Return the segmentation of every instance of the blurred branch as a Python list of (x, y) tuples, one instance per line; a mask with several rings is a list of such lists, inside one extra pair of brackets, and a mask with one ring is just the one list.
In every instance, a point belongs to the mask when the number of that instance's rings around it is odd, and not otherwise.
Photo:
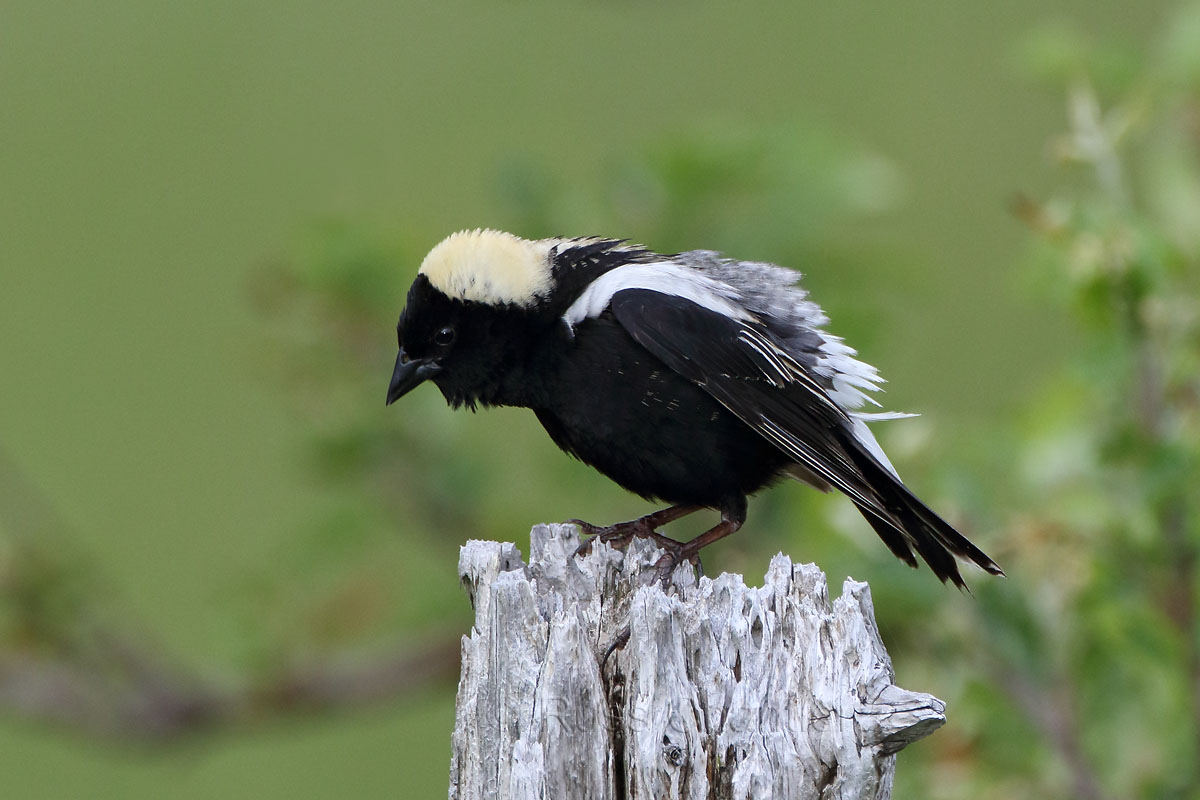
[(110, 610), (111, 593), (95, 579), (95, 570), (79, 568), (83, 561), (71, 543), (66, 524), (52, 506), (0, 450), (0, 516), (6, 553), (0, 574), (0, 608), (8, 625), (0, 634), (0, 709), (28, 719), (47, 722), (106, 740), (162, 744), (221, 729), (263, 724), (290, 716), (379, 704), (457, 677), (460, 637), (450, 636), (415, 646), (397, 646), (384, 654), (336, 656), (319, 662), (292, 660), (292, 665), (266, 673), (221, 681), (182, 667), (128, 615)]
[(1081, 744), (1079, 719), (1076, 711), (1073, 691), (1068, 679), (1061, 675), (1055, 676), (1053, 685), (1047, 685), (1021, 669), (997, 669), (1004, 659), (989, 659), (993, 679), (1012, 699), (1039, 731), (1053, 746), (1069, 770), (1073, 792), (1071, 796), (1080, 800), (1107, 800), (1110, 796), (1102, 788), (1097, 780), (1095, 766), (1087, 757)]
[(356, 663), (330, 662), (291, 669), (269, 677), (228, 687), (181, 670), (166, 668), (160, 656), (116, 642), (94, 662), (85, 664), (65, 658), (48, 658), (0, 652), (0, 706), (28, 719), (54, 723), (101, 739), (163, 744), (222, 729), (264, 724), (297, 715), (375, 705), (453, 678), (458, 668), (459, 642), (456, 636), (418, 648), (407, 648)]
[(1136, 115), (1127, 108), (1117, 108), (1106, 115), (1102, 113), (1100, 103), (1092, 86), (1086, 81), (1079, 78), (1068, 94), (1068, 116), (1070, 123), (1070, 132), (1060, 140), (1058, 149), (1060, 157), (1089, 164), (1095, 171), (1098, 183), (1115, 206), (1122, 208), (1128, 207), (1129, 200), (1118, 150), (1121, 140), (1128, 134)]
[[(1136, 466), (1145, 474), (1149, 474), (1162, 454), (1170, 452), (1176, 434), (1171, 430), (1171, 420), (1188, 411), (1171, 405), (1187, 405), (1187, 394), (1170, 391), (1165, 363), (1172, 348), (1171, 337), (1156, 324), (1149, 303), (1153, 294), (1167, 295), (1185, 288), (1138, 276), (1153, 289), (1139, 287), (1134, 279), (1121, 282), (1119, 318), (1114, 321), (1131, 343), (1137, 361), (1129, 403), (1144, 455)], [(1200, 584), (1196, 543), (1191, 539), (1188, 498), (1196, 486), (1179, 480), (1169, 482), (1148, 499), (1164, 546), (1168, 585), (1164, 613), (1178, 631), (1183, 652), (1182, 664), (1190, 714), (1193, 755), (1190, 783), (1200, 774), (1200, 628), (1197, 624), (1197, 610), (1200, 605)], [(1122, 175), (1122, 162), (1118, 147), (1134, 114), (1119, 107), (1102, 120), (1099, 102), (1090, 87), (1080, 85), (1069, 95), (1074, 141), (1089, 144), (1081, 160), (1090, 165), (1101, 193), (1113, 206), (1125, 212), (1128, 218), (1120, 224), (1133, 228), (1138, 216), (1130, 201)], [(1119, 250), (1112, 256), (1113, 262), (1123, 262), (1123, 273), (1151, 272), (1147, 256), (1132, 248)]]
[[(1071, 385), (1070, 409), (1040, 443), (1034, 436), (1027, 446), (1030, 460), (1059, 462), (1043, 466), (1040, 515), (1074, 532), (1081, 568), (1076, 573), (1043, 543), (1035, 542), (1027, 566), (1043, 574), (1006, 607), (993, 609), (983, 624), (1009, 637), (1007, 644), (988, 638), (986, 662), (994, 678), (1061, 757), (1077, 797), (1098, 798), (1154, 789), (1166, 796), (1196, 788), (1200, 767), (1200, 536), (1195, 492), (1200, 466), (1196, 432), (1200, 425), (1200, 305), (1196, 301), (1197, 252), (1192, 244), (1199, 220), (1192, 199), (1200, 189), (1196, 137), (1183, 134), (1195, 104), (1193, 83), (1159, 78), (1160, 92), (1136, 91), (1105, 113), (1091, 81), (1073, 75), (1067, 95), (1068, 132), (1057, 139), (1056, 155), (1087, 170), (1087, 184), (1045, 204), (1021, 198), (1013, 210), (1047, 245), (1049, 276), (1064, 288), (1091, 335), (1078, 362), (1079, 382)], [(1126, 740), (1146, 741), (1153, 755), (1126, 750)], [(1049, 446), (1071, 442), (1080, 448), (1057, 456)], [(1150, 151), (1130, 152), (1136, 143), (1147, 143)]]

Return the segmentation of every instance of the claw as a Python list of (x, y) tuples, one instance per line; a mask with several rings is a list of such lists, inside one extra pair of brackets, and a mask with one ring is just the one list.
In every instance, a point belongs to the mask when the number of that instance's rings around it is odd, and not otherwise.
[(625, 625), (618, 633), (617, 635), (607, 648), (602, 658), (600, 669), (603, 670), (610, 656), (616, 651), (624, 648), (631, 636), (631, 626)]
[(633, 520), (605, 527), (597, 526), (579, 519), (571, 519), (566, 523), (577, 525), (583, 534), (589, 537), (576, 548), (575, 555), (580, 556), (588, 554), (594, 542), (599, 541), (609, 543), (617, 549), (625, 549), (634, 537), (650, 539), (666, 553), (656, 562), (654, 574), (666, 590), (675, 567), (684, 561), (692, 563), (697, 571), (697, 577), (703, 577), (703, 567), (698, 554), (702, 547), (738, 529), (745, 517), (744, 497), (740, 506), (722, 512), (722, 522), (700, 536), (687, 543), (680, 542), (657, 532), (657, 528), (696, 511), (696, 506), (676, 505)]
[(573, 518), (565, 520), (564, 524), (573, 524), (580, 528), (582, 534), (588, 536), (593, 536), (605, 529), (577, 518)]
[(655, 576), (661, 582), (664, 592), (669, 588), (671, 578), (677, 566), (685, 561), (691, 563), (695, 569), (697, 578), (703, 577), (704, 573), (698, 549), (690, 547), (690, 543), (681, 543), (675, 542), (676, 547), (664, 547), (665, 552), (655, 564)]
[(573, 518), (565, 521), (565, 524), (572, 524), (577, 526), (580, 530), (581, 535), (585, 537), (578, 546), (573, 554), (576, 556), (584, 556), (590, 553), (593, 543), (597, 538), (602, 536), (605, 529), (582, 520)]
[(652, 540), (664, 549), (673, 549), (683, 544), (658, 533), (650, 526), (645, 517), (635, 520), (604, 527), (597, 526), (578, 519), (567, 520), (567, 524), (575, 524), (581, 529), (581, 533), (589, 537), (576, 548), (575, 555), (580, 556), (588, 554), (596, 541), (607, 543), (619, 550), (623, 550), (635, 538), (644, 538)]

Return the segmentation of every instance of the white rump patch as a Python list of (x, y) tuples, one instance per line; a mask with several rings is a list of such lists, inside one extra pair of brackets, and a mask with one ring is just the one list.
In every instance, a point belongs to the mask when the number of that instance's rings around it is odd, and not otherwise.
[(857, 351), (845, 344), (843, 340), (822, 330), (817, 330), (821, 338), (815, 371), (832, 382), (833, 388), (830, 394), (844, 409), (857, 409), (867, 402), (878, 407), (879, 403), (864, 392), (877, 392), (884, 381), (874, 367), (856, 358)]
[(550, 251), (554, 243), (547, 241), (530, 241), (502, 231), (475, 229), (452, 234), (433, 248), (423, 261), (420, 270), (435, 288), (452, 298), (491, 304), (531, 305), (548, 293), (551, 287)]
[(612, 269), (593, 281), (566, 311), (563, 318), (570, 329), (586, 319), (597, 317), (604, 312), (617, 292), (627, 289), (645, 289), (689, 300), (705, 308), (735, 319), (754, 320), (754, 316), (733, 301), (738, 297), (735, 290), (692, 269), (669, 261), (641, 264), (630, 264)]

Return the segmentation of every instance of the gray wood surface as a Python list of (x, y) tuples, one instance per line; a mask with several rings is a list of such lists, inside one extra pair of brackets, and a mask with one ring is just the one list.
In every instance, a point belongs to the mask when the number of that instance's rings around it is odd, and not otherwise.
[[(666, 593), (652, 575), (658, 552), (649, 542), (636, 541), (623, 553), (601, 544), (585, 557), (571, 556), (580, 539), (574, 525), (535, 526), (528, 565), (513, 544), (471, 540), (460, 551), (459, 573), (475, 609), (475, 626), (463, 640), (449, 794), (451, 799), (502, 798), (672, 799), (680, 798), (889, 798), (896, 751), (944, 724), (944, 704), (935, 697), (895, 687), (892, 666), (876, 629), (868, 585), (847, 579), (841, 596), (831, 602), (824, 574), (813, 565), (797, 565), (781, 554), (772, 559), (761, 587), (747, 587), (739, 574), (697, 580), (688, 567), (678, 568)], [(627, 626), (629, 641), (604, 660), (607, 649)]]

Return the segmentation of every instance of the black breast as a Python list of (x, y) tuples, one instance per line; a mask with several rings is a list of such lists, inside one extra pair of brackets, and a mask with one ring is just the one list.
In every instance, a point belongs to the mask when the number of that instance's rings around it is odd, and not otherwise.
[(537, 366), (527, 371), (526, 396), (520, 404), (531, 407), (556, 444), (634, 493), (675, 503), (718, 506), (741, 495), (754, 492), (770, 482), (789, 459), (733, 415), (696, 384), (676, 374), (630, 338), (608, 313), (577, 325), (573, 339), (564, 335), (542, 349)]

